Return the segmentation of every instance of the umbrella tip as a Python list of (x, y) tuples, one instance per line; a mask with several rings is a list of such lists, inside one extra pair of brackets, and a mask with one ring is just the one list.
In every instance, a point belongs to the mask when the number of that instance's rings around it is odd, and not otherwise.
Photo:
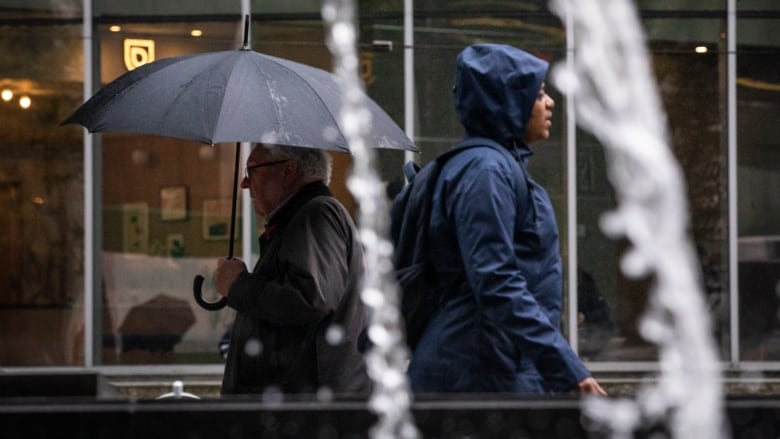
[(246, 13), (244, 23), (243, 44), (241, 48), (241, 50), (249, 50), (249, 33), (250, 15)]

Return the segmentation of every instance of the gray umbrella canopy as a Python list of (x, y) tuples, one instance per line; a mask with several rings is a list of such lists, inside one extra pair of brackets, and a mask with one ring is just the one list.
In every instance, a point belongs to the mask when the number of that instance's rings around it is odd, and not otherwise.
[[(92, 132), (133, 132), (174, 137), (210, 144), (230, 142), (258, 142), (342, 151), (349, 150), (339, 123), (341, 92), (335, 75), (320, 69), (245, 49), (162, 59), (140, 67), (121, 76), (103, 88), (62, 123), (79, 123)], [(365, 100), (372, 115), (370, 140), (373, 147), (417, 151), (414, 145), (396, 123), (371, 98)]]

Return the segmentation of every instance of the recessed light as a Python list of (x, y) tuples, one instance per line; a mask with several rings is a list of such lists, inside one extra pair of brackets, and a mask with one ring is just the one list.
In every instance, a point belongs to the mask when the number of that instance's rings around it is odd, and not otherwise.
[(109, 27), (109, 30), (112, 32), (120, 32), (121, 30), (121, 26), (117, 25), (113, 25)]
[(203, 31), (199, 29), (193, 29), (191, 32), (191, 36), (196, 37), (200, 37), (203, 35)]

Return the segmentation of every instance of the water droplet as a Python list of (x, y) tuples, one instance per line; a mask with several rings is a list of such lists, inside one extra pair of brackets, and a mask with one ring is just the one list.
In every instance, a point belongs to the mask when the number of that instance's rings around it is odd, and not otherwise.
[(316, 395), (318, 401), (323, 402), (328, 402), (332, 401), (334, 397), (334, 392), (328, 387), (324, 386), (320, 388), (319, 388)]
[(344, 341), (345, 337), (345, 330), (341, 325), (333, 324), (328, 327), (326, 331), (325, 337), (327, 342), (331, 345), (335, 346), (340, 344)]
[(276, 144), (278, 139), (278, 136), (273, 132), (265, 132), (261, 137), (261, 143), (269, 145), (272, 144)]
[(364, 303), (372, 307), (378, 307), (385, 302), (385, 298), (383, 292), (375, 288), (364, 288), (361, 293), (361, 297)]
[(259, 356), (262, 352), (263, 348), (262, 344), (259, 340), (255, 338), (250, 338), (246, 343), (244, 349), (246, 355), (253, 357)]
[(330, 143), (334, 142), (338, 139), (339, 133), (338, 129), (331, 125), (327, 125), (329, 126), (324, 127), (322, 131), (322, 136), (325, 141)]
[(355, 37), (355, 32), (353, 28), (347, 23), (336, 23), (332, 28), (331, 32), (333, 41), (334, 41), (338, 44), (351, 44)]
[(263, 402), (270, 403), (280, 403), (283, 401), (284, 397), (283, 393), (279, 387), (271, 386), (266, 388), (263, 392), (262, 397)]

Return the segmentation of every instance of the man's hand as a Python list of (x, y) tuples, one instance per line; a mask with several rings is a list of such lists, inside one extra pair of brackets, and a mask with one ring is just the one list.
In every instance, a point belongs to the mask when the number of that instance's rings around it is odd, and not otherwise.
[(246, 265), (240, 259), (232, 259), (220, 258), (217, 263), (216, 280), (216, 288), (218, 293), (227, 298), (231, 286), (240, 274), (247, 271)]
[(591, 395), (605, 396), (608, 394), (593, 377), (588, 377), (580, 382), (574, 390), (575, 393), (582, 395), (586, 394)]

